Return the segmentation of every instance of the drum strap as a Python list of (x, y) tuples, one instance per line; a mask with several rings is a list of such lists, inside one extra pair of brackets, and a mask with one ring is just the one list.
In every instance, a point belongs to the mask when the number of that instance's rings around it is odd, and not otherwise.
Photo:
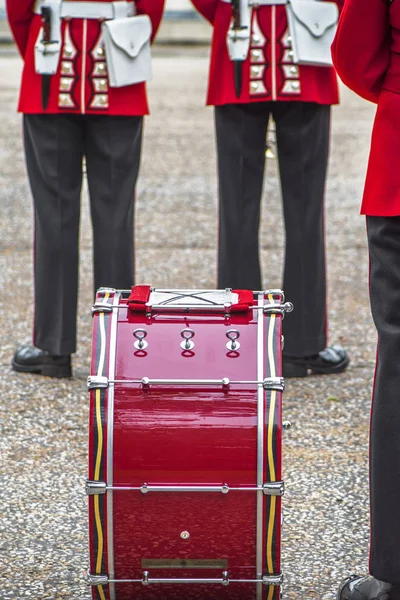
[(232, 292), (238, 294), (238, 302), (232, 306), (232, 312), (246, 312), (255, 304), (254, 299), (254, 295), (253, 291), (247, 290), (232, 290)]
[(129, 307), (131, 311), (146, 312), (146, 305), (149, 301), (151, 292), (151, 286), (138, 286), (133, 287), (130, 295), (127, 302)]

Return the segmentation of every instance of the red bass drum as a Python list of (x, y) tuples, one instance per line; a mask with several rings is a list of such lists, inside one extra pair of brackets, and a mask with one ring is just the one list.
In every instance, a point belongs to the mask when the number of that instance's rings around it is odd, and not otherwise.
[(89, 477), (86, 490), (89, 496), (90, 568), (88, 577), (94, 600), (279, 600), (282, 578), (280, 563), (281, 509), (281, 395), (284, 385), (281, 375), (281, 322), (284, 312), (291, 309), (280, 291), (255, 292), (232, 290), (158, 290), (138, 285), (128, 292), (102, 288), (98, 292), (93, 309), (94, 318), (91, 374), (88, 380), (90, 397)]

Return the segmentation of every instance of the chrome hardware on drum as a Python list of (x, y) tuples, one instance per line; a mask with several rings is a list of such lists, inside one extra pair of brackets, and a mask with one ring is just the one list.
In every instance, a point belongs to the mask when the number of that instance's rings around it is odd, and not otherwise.
[(280, 557), (281, 499), (284, 489), (281, 473), (281, 396), (285, 385), (281, 375), (281, 323), (284, 313), (292, 309), (280, 290), (253, 292), (243, 290), (155, 290), (146, 286), (137, 286), (128, 291), (100, 288), (93, 309), (93, 333), (91, 374), (88, 380), (90, 397), (89, 475), (86, 487), (89, 500), (90, 564), (88, 579), (95, 600), (279, 600), (282, 580)]

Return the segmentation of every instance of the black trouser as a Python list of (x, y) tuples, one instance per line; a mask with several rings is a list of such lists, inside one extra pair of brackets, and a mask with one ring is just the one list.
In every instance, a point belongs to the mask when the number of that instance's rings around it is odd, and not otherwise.
[(286, 245), (283, 287), (287, 299), (294, 303), (295, 311), (284, 319), (285, 355), (306, 356), (316, 354), (326, 346), (326, 285), (324, 229), (324, 196), (330, 133), (330, 106), (290, 101), (218, 106), (215, 110), (218, 162), (220, 211), (219, 234), (218, 286), (258, 290), (263, 289), (259, 256), (259, 240), (260, 202), (262, 193), (265, 159), (266, 132), (270, 115), (275, 119), (286, 236)]
[(82, 157), (86, 156), (86, 162), (93, 232), (94, 289), (102, 286), (128, 288), (133, 284), (134, 270), (134, 196), (140, 161), (143, 117), (113, 117), (109, 116), (57, 114), (53, 115), (24, 115), (24, 137), (27, 168), (34, 202), (35, 240), (34, 244), (35, 288), (34, 345), (55, 354), (70, 354), (76, 350), (76, 319), (78, 288), (80, 201), (82, 182)]
[(371, 543), (370, 572), (376, 578), (393, 583), (400, 583), (400, 217), (367, 217), (367, 225), (370, 259), (370, 298), (372, 314), (378, 334), (377, 361), (373, 397), (371, 421), (370, 452)]

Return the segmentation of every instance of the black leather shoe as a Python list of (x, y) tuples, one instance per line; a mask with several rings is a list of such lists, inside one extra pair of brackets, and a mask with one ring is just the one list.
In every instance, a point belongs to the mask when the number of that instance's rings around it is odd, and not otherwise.
[(337, 597), (337, 600), (400, 600), (400, 586), (381, 581), (369, 575), (364, 577), (353, 575), (348, 578), (340, 585)]
[(39, 374), (45, 376), (59, 378), (66, 378), (72, 376), (71, 361), (71, 356), (67, 355), (59, 356), (55, 355), (51, 355), (48, 351), (42, 350), (34, 346), (26, 345), (17, 349), (12, 360), (12, 367), (15, 371), (28, 373)]
[(333, 346), (329, 346), (316, 355), (307, 357), (299, 357), (283, 356), (283, 363), (282, 368), (284, 377), (305, 377), (309, 374), (335, 374), (343, 372), (347, 367), (350, 361), (346, 350), (338, 345)]

